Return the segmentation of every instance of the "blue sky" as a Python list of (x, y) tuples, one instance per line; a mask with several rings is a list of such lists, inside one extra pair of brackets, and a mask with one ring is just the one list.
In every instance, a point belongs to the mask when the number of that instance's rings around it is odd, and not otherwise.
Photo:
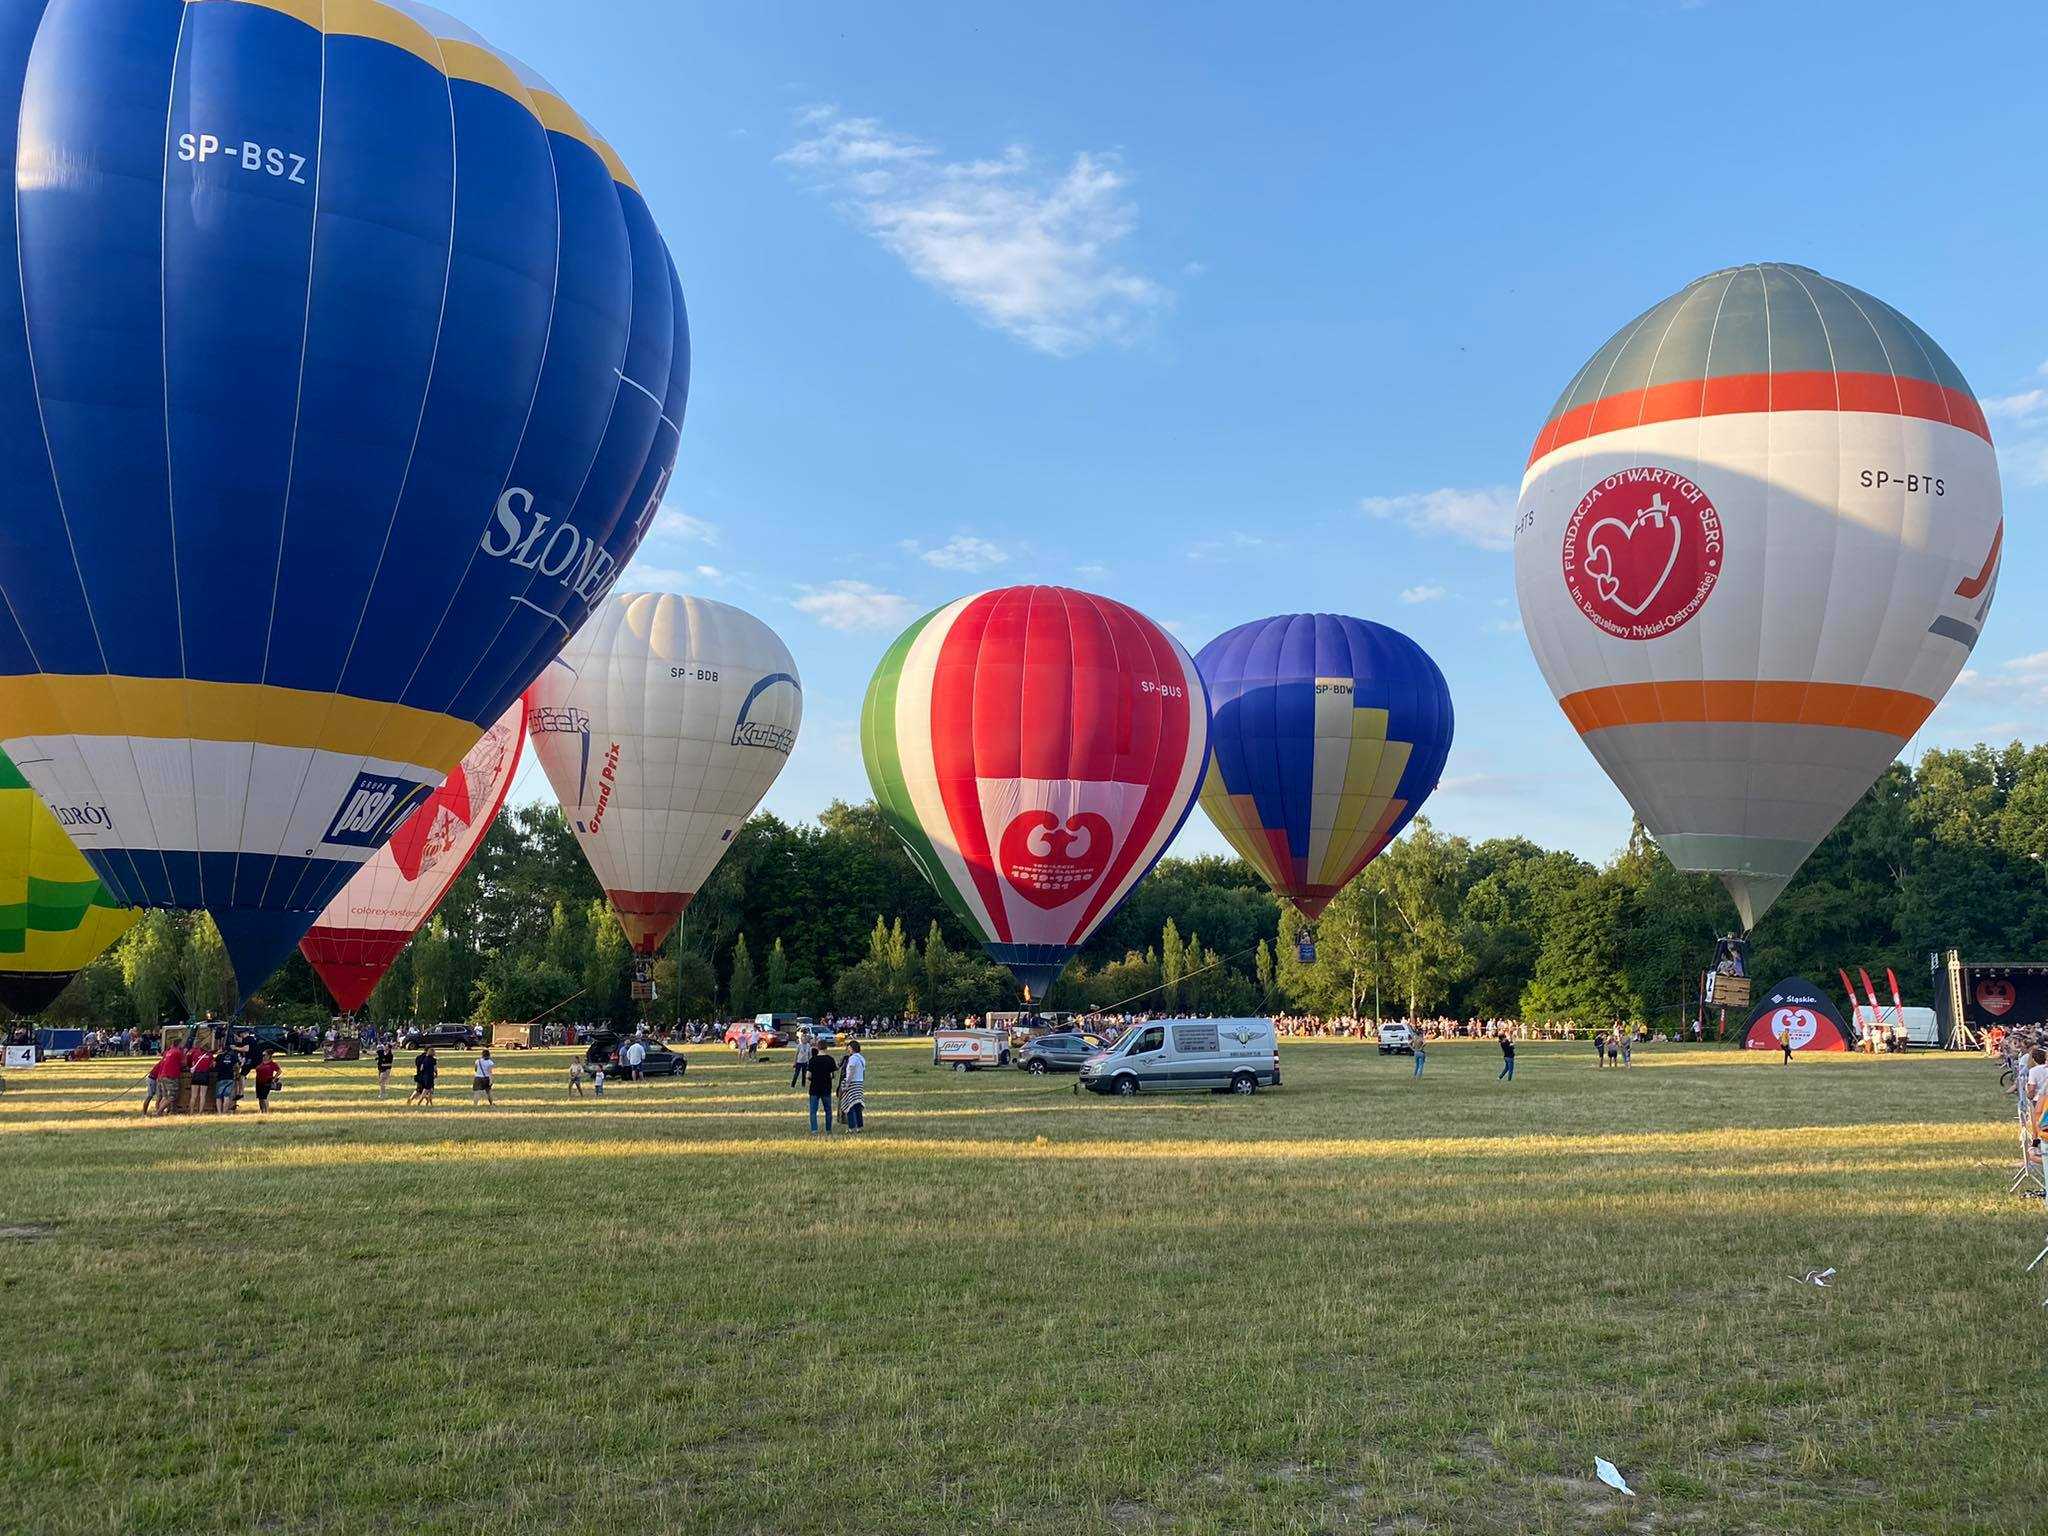
[[(1616, 0), (1556, 5), (697, 5), (638, 0), (467, 0), (462, 17), (552, 79), (632, 166), (676, 255), (692, 315), (695, 373), (681, 460), (663, 515), (627, 579), (737, 602), (784, 634), (807, 684), (804, 736), (767, 806), (792, 818), (868, 792), (854, 734), (860, 694), (886, 643), (917, 613), (981, 586), (1049, 580), (1109, 593), (1171, 625), (1192, 650), (1228, 626), (1271, 612), (1331, 608), (1397, 625), (1439, 658), (1459, 708), (1458, 741), (1429, 815), (1473, 838), (1518, 832), (1601, 859), (1625, 838), (1628, 813), (1551, 701), (1516, 624), (1506, 523), (1526, 450), (1570, 374), (1624, 321), (1705, 271), (1755, 258), (1803, 262), (1889, 300), (1943, 343), (1988, 405), (2004, 465), (2009, 526), (2000, 598), (1969, 672), (1914, 746), (2039, 736), (2048, 713), (2048, 648), (2031, 597), (2048, 571), (2048, 322), (2041, 303), (2048, 207), (2040, 165), (2048, 7)], [(1222, 847), (1198, 815), (1179, 850)]]

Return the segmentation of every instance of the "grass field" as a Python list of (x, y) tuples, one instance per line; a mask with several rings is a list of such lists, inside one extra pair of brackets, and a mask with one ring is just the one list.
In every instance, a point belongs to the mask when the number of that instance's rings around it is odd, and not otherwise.
[[(271, 1116), (140, 1121), (139, 1064), (51, 1065), (11, 1076), (0, 1106), (0, 1529), (9, 1532), (1044, 1532), (2006, 1532), (2042, 1528), (2042, 1282), (2019, 1271), (2043, 1240), (2042, 1208), (2004, 1194), (2016, 1138), (1993, 1068), (1977, 1056), (1799, 1060), (1664, 1046), (1603, 1073), (1587, 1047), (1524, 1047), (1520, 1082), (1499, 1085), (1490, 1045), (1439, 1047), (1418, 1084), (1407, 1060), (1340, 1043), (1284, 1047), (1285, 1088), (1255, 1096), (1101, 1101), (1056, 1080), (934, 1070), (921, 1043), (873, 1050), (867, 1135), (810, 1138), (782, 1058), (752, 1065), (703, 1047), (684, 1081), (613, 1086), (604, 1101), (567, 1099), (565, 1052), (509, 1056), (496, 1109), (468, 1108), (466, 1057), (448, 1059), (439, 1108), (377, 1102), (370, 1066), (293, 1063)], [(1640, 1496), (1630, 1501), (1590, 1479), (1595, 1453), (1618, 1463)], [(1827, 1292), (1790, 1278), (1824, 1265), (1840, 1270)]]

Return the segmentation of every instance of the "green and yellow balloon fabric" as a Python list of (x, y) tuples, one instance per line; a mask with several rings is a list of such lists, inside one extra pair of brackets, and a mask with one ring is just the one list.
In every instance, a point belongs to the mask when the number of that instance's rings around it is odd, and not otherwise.
[(133, 925), (139, 913), (117, 906), (51, 811), (4, 753), (0, 753), (0, 1003), (18, 1014), (38, 1014), (58, 996), (73, 977)]

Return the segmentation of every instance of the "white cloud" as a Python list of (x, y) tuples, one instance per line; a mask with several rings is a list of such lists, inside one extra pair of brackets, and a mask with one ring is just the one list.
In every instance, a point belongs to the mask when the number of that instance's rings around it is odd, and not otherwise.
[(1519, 616), (1491, 621), (1486, 627), (1488, 633), (1521, 635), (1526, 633), (1523, 621)]
[(1401, 591), (1398, 598), (1403, 604), (1418, 605), (1437, 601), (1447, 596), (1447, 588), (1440, 584), (1432, 584), (1413, 585)]
[(2048, 415), (2048, 387), (2038, 387), (2012, 394), (1984, 399), (1981, 403), (1986, 416), (1991, 420), (2021, 422)]
[(903, 541), (904, 547), (935, 568), (968, 572), (986, 571), (1007, 562), (1010, 557), (1007, 551), (989, 540), (965, 534), (955, 536), (943, 545), (923, 550), (914, 539)]
[(712, 523), (689, 514), (663, 507), (656, 515), (649, 529), (648, 538), (669, 538), (684, 542), (696, 542), (716, 547), (721, 541), (720, 530)]
[(1100, 563), (1091, 562), (1078, 565), (1074, 568), (1074, 576), (1084, 580), (1100, 580), (1110, 575), (1110, 567)]
[(984, 322), (1054, 356), (1069, 356), (1104, 341), (1126, 341), (1144, 317), (1170, 303), (1170, 294), (1154, 280), (1113, 260), (1112, 252), (1135, 229), (1136, 211), (1125, 195), (1128, 181), (1115, 155), (1083, 152), (1058, 176), (1037, 167), (1026, 148), (1013, 144), (994, 159), (951, 161), (934, 146), (890, 129), (876, 119), (846, 117), (834, 106), (814, 106), (798, 114), (799, 139), (777, 158), (835, 201), (848, 218), (901, 259), (915, 276), (976, 314)]
[(802, 586), (792, 605), (828, 628), (848, 632), (898, 629), (914, 615), (911, 599), (875, 587), (864, 581), (842, 579), (819, 586)]
[(1511, 547), (1515, 492), (1510, 486), (1498, 485), (1469, 488), (1446, 487), (1421, 493), (1363, 498), (1361, 508), (1372, 517), (1400, 521), (1416, 532), (1446, 535), (1486, 550), (1506, 550)]

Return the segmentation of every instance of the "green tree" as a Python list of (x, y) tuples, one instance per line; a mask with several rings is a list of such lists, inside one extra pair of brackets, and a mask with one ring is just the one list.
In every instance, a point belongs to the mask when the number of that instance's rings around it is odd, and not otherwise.
[(1165, 1010), (1170, 1013), (1180, 1011), (1182, 980), (1187, 967), (1186, 953), (1179, 931), (1173, 919), (1169, 917), (1165, 922), (1160, 944), (1162, 997)]
[(766, 964), (765, 985), (769, 1012), (796, 1012), (790, 982), (788, 957), (782, 940), (779, 936), (773, 943)]
[(136, 1015), (145, 1028), (154, 1028), (179, 1004), (182, 975), (182, 934), (177, 919), (168, 910), (151, 909), (124, 935), (120, 948), (120, 969)]
[(235, 1011), (237, 996), (236, 980), (224, 943), (210, 914), (200, 911), (189, 920), (181, 964), (184, 1000), (191, 1015), (202, 1016), (209, 1012), (224, 1019)]
[(1405, 834), (1376, 859), (1366, 877), (1376, 878), (1394, 931), (1387, 962), (1396, 986), (1405, 997), (1411, 1019), (1448, 1001), (1453, 984), (1462, 977), (1469, 957), (1459, 935), (1457, 916), (1470, 849), (1463, 839), (1443, 837), (1425, 817), (1417, 817)]
[(578, 1000), (578, 1011), (586, 1017), (608, 1020), (615, 1024), (625, 1024), (634, 1017), (630, 991), (633, 958), (629, 941), (607, 902), (600, 898), (592, 901), (584, 911), (582, 927), (591, 936), (581, 973), (584, 996)]
[(759, 986), (745, 935), (741, 934), (736, 941), (731, 958), (727, 992), (730, 1010), (735, 1019), (750, 1018), (760, 1011)]
[(395, 1024), (418, 1016), (413, 1009), (414, 986), (413, 982), (414, 946), (407, 946), (394, 960), (377, 982), (364, 1006), (371, 1019), (379, 1025)]
[(411, 978), (413, 1018), (429, 1021), (441, 1021), (457, 1016), (453, 997), (454, 967), (454, 947), (444, 919), (437, 914), (411, 944)]
[(1579, 887), (1563, 900), (1544, 936), (1534, 975), (1521, 1003), (1520, 1016), (1531, 1021), (1570, 1020), (1582, 1026), (1601, 1028), (1612, 1022), (1642, 1018), (1641, 1001), (1629, 988), (1622, 962), (1622, 921), (1626, 905), (1624, 887), (1615, 879), (1604, 877)]

